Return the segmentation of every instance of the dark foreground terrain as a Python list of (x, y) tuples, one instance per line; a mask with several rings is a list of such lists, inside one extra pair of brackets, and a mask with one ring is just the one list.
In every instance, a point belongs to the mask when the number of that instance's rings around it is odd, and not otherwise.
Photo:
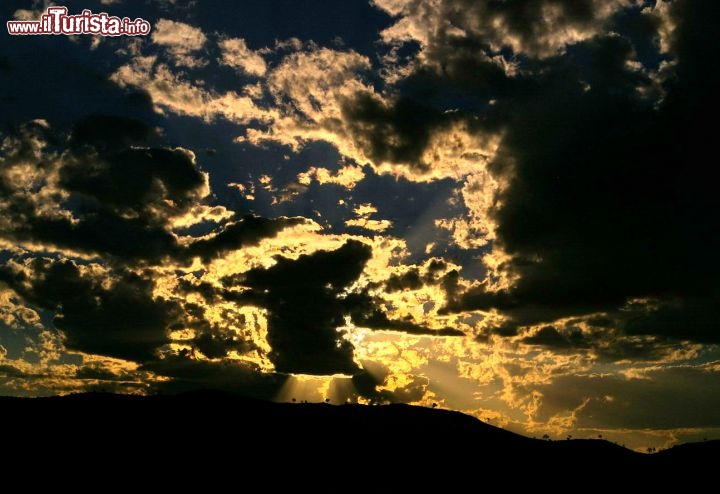
[(636, 453), (602, 440), (543, 441), (526, 438), (481, 422), (461, 413), (401, 405), (378, 406), (268, 403), (216, 392), (200, 392), (169, 396), (145, 397), (95, 394), (33, 399), (0, 398), (1, 455), (0, 472), (4, 478), (30, 468), (38, 474), (27, 478), (27, 482), (59, 483), (104, 489), (93, 484), (95, 475), (114, 486), (132, 485), (142, 492), (156, 482), (167, 488), (196, 486), (212, 492), (226, 485), (264, 485), (263, 491), (274, 492), (296, 486), (302, 492), (377, 492), (398, 491), (480, 492), (542, 486), (558, 491), (609, 489), (623, 491), (623, 486), (661, 487), (678, 482), (687, 487), (716, 484), (720, 441), (683, 445), (651, 455)]

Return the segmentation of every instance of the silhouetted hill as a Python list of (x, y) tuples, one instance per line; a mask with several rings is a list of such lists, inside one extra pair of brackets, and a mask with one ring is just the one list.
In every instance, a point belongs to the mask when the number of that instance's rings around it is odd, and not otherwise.
[[(395, 489), (447, 489), (451, 492), (487, 490), (487, 479), (512, 487), (529, 486), (552, 482), (555, 490), (572, 491), (569, 479), (582, 479), (590, 485), (599, 482), (631, 482), (646, 486), (708, 473), (705, 466), (719, 457), (720, 441), (684, 445), (652, 455), (639, 454), (603, 440), (544, 441), (531, 439), (491, 426), (462, 413), (403, 405), (380, 406), (270, 403), (218, 392), (195, 392), (177, 395), (145, 397), (107, 394), (87, 394), (35, 399), (0, 398), (3, 429), (2, 447), (5, 452), (5, 472), (12, 470), (13, 461), (22, 467), (27, 460), (64, 473), (82, 471), (103, 472), (118, 482), (126, 482), (133, 471), (176, 482), (179, 476), (203, 477), (205, 488), (233, 477), (239, 482), (259, 476), (276, 486), (292, 483), (319, 482), (310, 492), (384, 492)], [(341, 472), (346, 484), (336, 485), (335, 473)]]

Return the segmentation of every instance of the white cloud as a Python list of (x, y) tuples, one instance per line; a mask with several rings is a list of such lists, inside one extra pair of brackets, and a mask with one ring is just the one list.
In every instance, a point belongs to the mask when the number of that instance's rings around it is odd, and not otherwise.
[(219, 46), (222, 51), (221, 63), (241, 70), (249, 75), (258, 76), (263, 76), (267, 70), (267, 65), (264, 59), (259, 53), (248, 48), (244, 39), (238, 38), (231, 38), (219, 41)]
[(335, 173), (326, 168), (320, 167), (311, 167), (305, 172), (299, 173), (297, 177), (298, 181), (301, 185), (310, 185), (314, 180), (321, 184), (336, 184), (348, 189), (352, 189), (359, 182), (365, 178), (365, 174), (361, 166), (345, 165)]
[(186, 52), (195, 51), (201, 49), (205, 43), (207, 39), (203, 32), (199, 29), (184, 23), (165, 19), (160, 19), (156, 25), (152, 35), (152, 41), (158, 44), (170, 47), (179, 52)]
[(383, 232), (392, 226), (392, 222), (384, 219), (374, 219), (370, 217), (379, 211), (370, 203), (358, 205), (353, 211), (357, 217), (355, 218), (346, 220), (344, 225), (351, 227), (357, 227), (376, 232)]
[(142, 88), (149, 93), (157, 110), (161, 112), (167, 110), (182, 115), (197, 117), (209, 121), (219, 117), (223, 117), (235, 123), (246, 124), (253, 120), (267, 121), (273, 114), (258, 107), (249, 96), (241, 95), (233, 91), (218, 93), (203, 88), (185, 80), (182, 74), (175, 73), (168, 65), (157, 62), (156, 56), (140, 56), (134, 58), (130, 63), (121, 67), (111, 76), (111, 80), (121, 86), (132, 86)]
[(151, 38), (153, 42), (164, 47), (178, 65), (192, 67), (203, 66), (206, 62), (193, 54), (202, 49), (208, 39), (200, 29), (181, 22), (177, 22), (166, 19), (160, 19), (154, 27)]

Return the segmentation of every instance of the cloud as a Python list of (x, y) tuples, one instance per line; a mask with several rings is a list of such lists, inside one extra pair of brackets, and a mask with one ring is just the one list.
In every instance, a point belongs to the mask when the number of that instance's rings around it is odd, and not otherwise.
[(201, 30), (193, 26), (184, 23), (162, 18), (155, 23), (151, 37), (153, 42), (166, 48), (168, 52), (174, 59), (175, 63), (182, 66), (192, 67), (196, 67), (203, 64), (202, 60), (194, 56), (196, 52), (202, 49), (207, 42), (207, 38)]
[(20, 304), (15, 295), (11, 290), (4, 289), (0, 291), (0, 323), (6, 328), (14, 330), (26, 330), (29, 328), (38, 326), (41, 318), (39, 314), (30, 308)]
[(253, 269), (240, 275), (226, 278), (223, 283), (228, 287), (249, 287), (250, 291), (240, 291), (236, 296), (238, 301), (244, 301), (266, 307), (268, 311), (268, 342), (272, 348), (269, 356), (277, 372), (309, 374), (353, 374), (359, 370), (353, 359), (353, 347), (336, 328), (343, 325), (343, 293), (360, 275), (371, 254), (371, 248), (358, 241), (348, 240), (341, 248), (331, 251), (317, 251), (294, 260), (277, 256), (275, 265), (266, 269)]
[[(401, 275), (392, 275), (385, 283), (385, 292), (378, 292), (377, 288), (383, 283), (372, 282), (361, 292), (348, 295), (344, 300), (345, 309), (350, 316), (355, 326), (381, 331), (397, 331), (412, 335), (447, 337), (465, 336), (465, 332), (459, 329), (446, 326), (439, 326), (435, 318), (428, 314), (431, 309), (424, 309), (429, 302), (429, 307), (434, 307), (435, 303), (432, 299), (419, 307), (415, 307), (411, 295), (398, 304), (395, 292), (415, 291), (422, 293), (423, 288), (441, 283), (441, 279), (433, 279), (428, 276), (420, 277), (416, 268), (412, 268)], [(402, 297), (406, 293), (396, 293)], [(409, 310), (404, 315), (401, 310)], [(422, 324), (417, 320), (430, 324)]]
[(170, 357), (162, 360), (153, 361), (146, 364), (142, 368), (162, 376), (171, 377), (171, 380), (157, 383), (155, 389), (165, 392), (179, 392), (206, 389), (230, 391), (244, 394), (258, 398), (271, 400), (276, 397), (288, 376), (276, 373), (270, 374), (260, 373), (258, 368), (247, 363), (229, 360), (215, 361), (201, 361), (178, 357)]
[(170, 111), (178, 114), (201, 118), (208, 122), (220, 117), (236, 123), (245, 124), (255, 120), (262, 122), (266, 122), (273, 117), (273, 113), (258, 107), (250, 96), (234, 91), (218, 92), (209, 90), (188, 80), (186, 75), (174, 72), (168, 65), (159, 61), (157, 55), (137, 55), (128, 63), (120, 67), (110, 76), (110, 80), (122, 88), (128, 87), (141, 89), (151, 96), (155, 109), (160, 113)]
[[(62, 132), (43, 121), (29, 122), (3, 139), (3, 170), (0, 176), (3, 245), (9, 246), (0, 269), (2, 280), (9, 288), (0, 300), (0, 315), (9, 328), (37, 328), (31, 334), (40, 341), (57, 330), (63, 335), (56, 348), (31, 350), (43, 361), (62, 356), (66, 351), (109, 356), (137, 362), (148, 362), (168, 352), (178, 354), (187, 346), (212, 359), (258, 353), (248, 358), (263, 358), (254, 336), (241, 330), (244, 323), (238, 319), (240, 330), (226, 317), (225, 324), (207, 320), (201, 308), (164, 290), (163, 268), (170, 270), (191, 264), (196, 257), (208, 263), (244, 247), (257, 245), (285, 228), (308, 223), (302, 218), (267, 219), (252, 215), (236, 218), (224, 208), (212, 208), (205, 203), (210, 193), (207, 174), (200, 170), (192, 152), (182, 148), (145, 147), (160, 138), (140, 120), (109, 116), (93, 116), (76, 124), (71, 133)], [(182, 236), (176, 233), (177, 221), (198, 210), (219, 225), (202, 237), (187, 230)], [(191, 337), (178, 340), (170, 336), (186, 330)]]
[(547, 57), (559, 53), (568, 45), (586, 40), (604, 31), (606, 24), (619, 9), (633, 5), (630, 0), (544, 0), (533, 2), (503, 2), (456, 0), (444, 0), (428, 3), (417, 0), (374, 0), (373, 4), (399, 19), (396, 23), (382, 32), (383, 39), (388, 42), (418, 41), (431, 53), (438, 45), (442, 46), (450, 39), (474, 38), (483, 40), (487, 47), (495, 53), (508, 48), (515, 54), (537, 57)]
[(228, 251), (237, 249), (242, 246), (255, 245), (265, 238), (273, 237), (282, 229), (307, 223), (304, 218), (288, 218), (270, 219), (249, 215), (240, 220), (225, 223), (221, 229), (195, 241), (188, 246), (186, 255), (191, 257), (198, 256), (206, 262), (220, 256)]
[(172, 218), (172, 227), (174, 230), (186, 228), (206, 223), (210, 223), (221, 224), (233, 218), (235, 214), (223, 205), (210, 206), (205, 204), (200, 204), (190, 208), (184, 215)]
[(92, 114), (75, 123), (72, 132), (70, 142), (71, 146), (78, 148), (85, 146), (90, 146), (100, 150), (115, 151), (134, 145), (148, 144), (152, 138), (156, 138), (155, 133), (149, 125), (138, 118), (101, 114)]
[[(128, 147), (122, 149), (104, 144), (98, 149), (86, 146), (75, 138), (71, 144), (79, 150), (58, 152), (55, 146), (64, 147), (47, 123), (36, 123), (21, 126), (19, 132), (4, 139), (4, 171), (0, 179), (0, 186), (6, 192), (0, 207), (3, 211), (3, 237), (22, 246), (44, 245), (54, 248), (63, 248), (89, 253), (102, 253), (129, 258), (156, 257), (172, 253), (176, 240), (164, 227), (168, 217), (181, 213), (193, 203), (208, 194), (207, 178), (197, 169), (192, 153), (182, 149), (159, 149)], [(131, 139), (137, 127), (127, 128), (124, 135), (122, 125), (117, 125), (116, 142)], [(90, 139), (99, 142), (102, 125), (96, 121), (96, 132)], [(106, 127), (124, 123), (124, 119), (106, 120)]]
[[(563, 56), (547, 60), (542, 72), (520, 75), (517, 82), (526, 89), (507, 102), (508, 119), (501, 146), (489, 169), (505, 185), (499, 191), (492, 212), (497, 240), (492, 248), (505, 256), (485, 281), (463, 294), (460, 309), (501, 310), (520, 325), (554, 321), (559, 317), (621, 308), (628, 300), (646, 298), (659, 300), (666, 308), (647, 315), (646, 322), (630, 322), (627, 331), (637, 334), (654, 334), (705, 342), (718, 342), (711, 301), (718, 295), (713, 282), (720, 268), (715, 255), (718, 239), (708, 227), (718, 206), (703, 149), (712, 140), (706, 128), (693, 117), (701, 107), (712, 113), (716, 109), (694, 81), (718, 81), (717, 68), (696, 62), (699, 50), (704, 50), (712, 35), (697, 36), (704, 26), (699, 13), (706, 7), (679, 2), (673, 10), (683, 21), (678, 21), (673, 48), (678, 57), (676, 75), (665, 82), (666, 97), (651, 89), (654, 83), (646, 72), (633, 63), (635, 51), (628, 38), (612, 34), (583, 42)], [(492, 277), (499, 273), (515, 283), (501, 291), (492, 289)]]
[[(147, 125), (138, 120), (121, 117), (93, 116), (78, 123), (67, 142), (44, 121), (23, 125), (15, 135), (8, 136), (4, 141), (3, 171), (0, 175), (0, 188), (5, 192), (0, 208), (4, 213), (2, 238), (28, 248), (42, 247), (92, 255), (99, 254), (124, 262), (158, 261), (164, 258), (188, 261), (196, 256), (209, 260), (241, 246), (254, 244), (284, 228), (302, 223), (301, 219), (267, 219), (249, 215), (241, 219), (229, 221), (234, 215), (223, 208), (211, 208), (204, 204), (210, 193), (207, 173), (200, 170), (193, 152), (182, 148), (144, 147), (153, 137)], [(181, 241), (172, 229), (187, 222), (187, 214), (205, 211), (205, 216), (223, 222), (216, 230), (202, 237), (184, 236)]]
[(307, 171), (299, 173), (297, 177), (299, 183), (306, 186), (310, 185), (314, 179), (321, 185), (326, 184), (337, 184), (349, 190), (354, 188), (356, 184), (365, 178), (365, 173), (362, 167), (350, 165), (343, 166), (334, 174), (326, 168), (310, 167)]
[(702, 345), (665, 337), (656, 330), (644, 335), (633, 334), (621, 317), (601, 326), (594, 325), (592, 317), (585, 319), (568, 319), (525, 331), (519, 341), (525, 344), (543, 348), (556, 353), (574, 354), (583, 354), (600, 362), (648, 362), (667, 363), (689, 361), (698, 357), (702, 349)]
[[(360, 401), (440, 403), (533, 435), (543, 428), (578, 435), (628, 435), (690, 437), (676, 429), (628, 431), (630, 427), (694, 427), (696, 438), (715, 423), (709, 415), (716, 370), (717, 348), (717, 205), (710, 155), (714, 129), (698, 117), (717, 114), (717, 44), (712, 2), (565, 1), (499, 2), (377, 0), (389, 17), (358, 1), (351, 20), (323, 11), (304, 24), (277, 22), (278, 33), (257, 28), (245, 11), (219, 16), (197, 3), (146, 5), (134, 15), (163, 20), (149, 38), (104, 40), (36, 37), (10, 40), (0, 59), (4, 99), (0, 180), (0, 353), (4, 353), (0, 393), (39, 394), (95, 389), (141, 392), (220, 387), (269, 398), (298, 396), (341, 396)], [(680, 410), (673, 403), (685, 400), (700, 411)], [(226, 37), (247, 21), (242, 39)], [(268, 9), (260, 3), (247, 7), (262, 17)], [(356, 20), (377, 18), (371, 28)]]
[(179, 215), (184, 212), (193, 204), (208, 195), (209, 191), (207, 176), (197, 169), (194, 153), (181, 148), (170, 149), (136, 148), (130, 147), (115, 153), (108, 153), (102, 156), (91, 154), (77, 157), (68, 161), (60, 170), (59, 185), (68, 191), (91, 202), (96, 202), (120, 215), (148, 218), (152, 221), (156, 217), (162, 218)]
[(631, 311), (623, 327), (626, 333), (633, 335), (654, 335), (678, 339), (687, 339), (697, 342), (715, 344), (720, 343), (720, 311), (718, 311), (718, 297), (716, 295), (706, 298), (686, 297), (669, 300), (651, 301), (645, 304), (637, 304), (635, 309)]
[(267, 65), (262, 55), (248, 48), (244, 39), (240, 38), (231, 38), (221, 40), (218, 44), (222, 52), (221, 63), (238, 69), (249, 75), (259, 77), (265, 75), (267, 69)]
[(367, 161), (353, 141), (347, 138), (342, 112), (343, 100), (357, 93), (367, 92), (372, 90), (361, 75), (370, 69), (370, 62), (366, 57), (352, 51), (342, 52), (324, 48), (311, 48), (311, 50), (287, 54), (276, 67), (267, 74), (265, 86), (278, 112), (266, 129), (249, 128), (239, 140), (257, 145), (272, 141), (298, 150), (305, 142), (320, 140), (333, 143), (344, 156), (355, 158), (361, 163)]
[(167, 341), (166, 333), (169, 326), (180, 318), (179, 306), (172, 302), (156, 298), (152, 295), (153, 283), (149, 279), (127, 271), (108, 276), (95, 266), (80, 267), (71, 261), (54, 261), (35, 259), (22, 268), (6, 264), (0, 273), (2, 280), (18, 293), (25, 301), (48, 310), (55, 311), (54, 325), (64, 333), (66, 348), (137, 361), (145, 361), (153, 358), (158, 347)]
[(0, 367), (0, 374), (7, 378), (8, 377), (12, 378), (13, 377), (22, 377), (25, 375), (23, 371), (11, 365), (3, 364)]
[(358, 218), (349, 219), (345, 221), (345, 225), (349, 227), (359, 227), (369, 231), (382, 232), (386, 230), (392, 226), (392, 223), (388, 220), (373, 219), (369, 217), (378, 211), (376, 208), (368, 204), (363, 204), (354, 209), (354, 212)]
[(582, 333), (578, 330), (571, 332), (567, 335), (559, 333), (558, 329), (552, 326), (545, 326), (531, 336), (527, 336), (521, 340), (525, 344), (545, 346), (555, 348), (565, 348), (580, 345), (586, 345)]
[[(418, 85), (413, 95), (404, 90), (380, 92), (372, 86), (372, 65), (368, 57), (351, 50), (334, 50), (312, 44), (294, 46), (297, 51), (284, 54), (282, 46), (268, 51), (268, 56), (279, 57), (279, 62), (268, 66), (263, 56), (248, 49), (244, 39), (220, 38), (219, 44), (222, 54), (217, 61), (220, 65), (230, 65), (258, 78), (258, 83), (226, 91), (208, 89), (208, 85), (191, 81), (183, 71), (164, 63), (162, 58), (149, 50), (137, 53), (110, 77), (120, 87), (140, 87), (151, 96), (158, 112), (168, 111), (211, 121), (220, 117), (245, 127), (236, 141), (261, 146), (272, 143), (288, 146), (296, 151), (314, 141), (325, 141), (336, 147), (342, 156), (361, 165), (369, 164), (382, 173), (400, 174), (411, 180), (428, 181), (448, 177), (462, 177), (480, 171), (477, 165), (492, 156), (498, 144), (498, 135), (493, 131), (477, 132), (477, 124), (447, 108), (427, 102), (433, 76), (419, 70), (418, 83), (412, 82), (406, 86)], [(360, 179), (350, 169), (334, 178), (317, 166), (319, 181), (351, 184)], [(503, 69), (494, 61), (487, 59), (482, 66), (504, 78)], [(464, 60), (457, 66), (466, 66), (469, 60)]]
[(629, 379), (619, 376), (564, 376), (538, 390), (542, 393), (541, 405), (535, 418), (540, 421), (546, 421), (562, 410), (578, 408), (573, 426), (579, 429), (599, 428), (666, 429), (710, 427), (718, 427), (719, 423), (717, 415), (718, 396), (710, 391), (717, 387), (720, 376), (714, 363), (703, 366), (695, 367), (684, 366), (651, 370), (639, 378)]
[(425, 94), (412, 97), (386, 95), (374, 90), (367, 77), (372, 67), (368, 58), (352, 51), (345, 52), (323, 48), (312, 48), (306, 51), (287, 54), (276, 67), (268, 72), (265, 84), (277, 111), (270, 119), (267, 128), (248, 128), (238, 140), (256, 145), (273, 142), (299, 149), (307, 142), (324, 141), (333, 144), (343, 156), (362, 164), (370, 164), (383, 173), (401, 174), (411, 180), (426, 181), (447, 177), (460, 177), (470, 173), (470, 167), (492, 153), (497, 143), (495, 134), (480, 135), (469, 130), (464, 120), (425, 103)]
[[(428, 99), (430, 95), (401, 90), (393, 98), (386, 98), (366, 91), (353, 94), (342, 100), (342, 119), (345, 123), (347, 139), (357, 151), (352, 157), (361, 162), (370, 162), (379, 172), (400, 175), (414, 181), (432, 181), (445, 178), (461, 179), (473, 173), (483, 174), (483, 166), (496, 150), (498, 135), (488, 128), (486, 132), (474, 128), (465, 115), (443, 109)], [(345, 154), (344, 147), (338, 147)]]
[(425, 106), (416, 101), (403, 99), (389, 105), (380, 98), (369, 93), (358, 93), (344, 103), (343, 110), (343, 118), (349, 125), (349, 133), (358, 145), (374, 163), (408, 163), (422, 169), (429, 166), (420, 159), (429, 142), (431, 129), (439, 125), (441, 120), (441, 113), (433, 108)]
[(376, 310), (368, 315), (357, 317), (356, 324), (373, 329), (388, 331), (400, 331), (411, 335), (449, 337), (466, 336), (463, 331), (453, 328), (447, 327), (435, 329), (426, 327), (415, 323), (411, 320), (392, 320), (379, 310)]
[(100, 362), (93, 362), (78, 368), (75, 375), (78, 379), (96, 381), (106, 381), (128, 380), (128, 373), (117, 372), (117, 370)]

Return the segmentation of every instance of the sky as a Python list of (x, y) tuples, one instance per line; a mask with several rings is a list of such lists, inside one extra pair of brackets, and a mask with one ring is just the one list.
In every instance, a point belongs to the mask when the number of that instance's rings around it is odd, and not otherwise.
[(457, 410), (531, 437), (604, 437), (637, 450), (720, 437), (720, 231), (720, 198), (714, 178), (714, 119), (719, 115), (717, 2), (618, 0), (348, 0), (151, 1), (65, 0), (70, 15), (90, 11), (150, 21), (151, 33), (142, 36), (8, 35), (5, 21), (37, 19), (52, 2), (2, 0), (0, 46), (0, 395), (41, 396), (87, 391), (156, 394), (211, 387), (274, 400), (417, 404)]

